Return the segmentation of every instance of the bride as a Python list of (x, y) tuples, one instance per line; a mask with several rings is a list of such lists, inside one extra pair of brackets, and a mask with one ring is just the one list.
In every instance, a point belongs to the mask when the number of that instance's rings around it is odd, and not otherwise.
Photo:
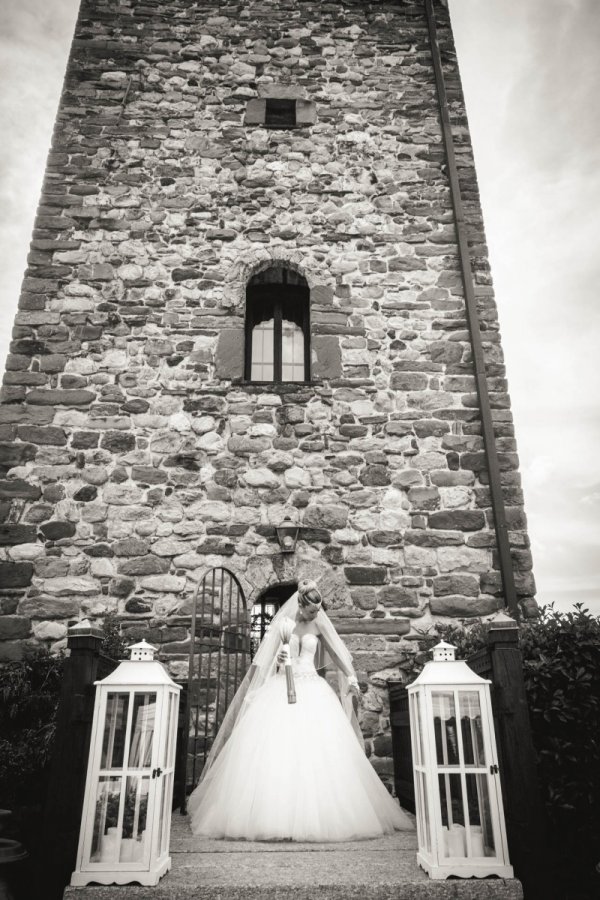
[[(188, 800), (192, 832), (205, 837), (254, 840), (349, 841), (376, 837), (401, 829), (413, 829), (412, 821), (389, 794), (366, 757), (352, 699), (360, 694), (350, 655), (322, 607), (322, 600), (314, 582), (303, 581), (272, 621), (249, 670), (231, 704), (208, 757), (200, 782)], [(292, 633), (289, 643), (297, 702), (289, 702), (283, 665), (287, 655), (281, 644), (282, 627)], [(328, 682), (317, 673), (330, 661), (337, 667), (341, 703)]]

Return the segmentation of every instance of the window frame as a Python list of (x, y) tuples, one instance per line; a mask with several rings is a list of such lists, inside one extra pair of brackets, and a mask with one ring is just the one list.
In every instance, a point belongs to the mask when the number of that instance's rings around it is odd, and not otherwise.
[[(310, 290), (308, 285), (288, 284), (287, 277), (287, 270), (283, 267), (281, 283), (248, 283), (246, 290), (245, 315), (244, 381), (251, 384), (275, 384), (279, 385), (298, 384), (306, 384), (311, 382), (310, 300)], [(284, 381), (282, 377), (282, 338), (283, 306), (284, 300), (296, 299), (302, 311), (300, 326), (304, 337), (304, 378), (300, 381), (296, 380)], [(257, 323), (252, 315), (252, 306), (254, 302), (264, 302), (270, 300), (273, 310), (274, 325), (273, 330), (273, 381), (255, 380), (251, 379), (253, 329)]]

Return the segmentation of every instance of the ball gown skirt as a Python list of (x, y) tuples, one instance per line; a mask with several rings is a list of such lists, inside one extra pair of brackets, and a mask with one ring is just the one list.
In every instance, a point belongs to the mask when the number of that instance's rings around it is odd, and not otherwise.
[(210, 777), (196, 789), (198, 795), (190, 803), (192, 832), (201, 836), (262, 841), (284, 840), (321, 842), (348, 841), (377, 837), (401, 829), (414, 829), (411, 820), (387, 791), (368, 760), (334, 691), (313, 669), (295, 672), (297, 703), (288, 704), (285, 674), (274, 675), (257, 693), (244, 717), (234, 730), (214, 764)]

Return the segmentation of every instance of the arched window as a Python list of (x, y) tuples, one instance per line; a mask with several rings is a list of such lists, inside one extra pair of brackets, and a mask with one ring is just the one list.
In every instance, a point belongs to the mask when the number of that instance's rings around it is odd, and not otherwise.
[(301, 382), (310, 380), (309, 288), (305, 279), (298, 273), (287, 268), (273, 266), (253, 276), (248, 283), (246, 293), (246, 323), (245, 380), (255, 382)]

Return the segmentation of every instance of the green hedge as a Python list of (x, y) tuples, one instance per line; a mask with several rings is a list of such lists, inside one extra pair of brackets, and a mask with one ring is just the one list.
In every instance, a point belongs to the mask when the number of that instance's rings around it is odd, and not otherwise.
[[(537, 755), (540, 784), (548, 818), (550, 848), (549, 859), (555, 867), (561, 900), (597, 900), (600, 896), (600, 872), (595, 868), (600, 861), (600, 617), (593, 615), (579, 603), (572, 612), (559, 612), (551, 606), (543, 607), (539, 619), (527, 621), (520, 630), (520, 643), (534, 744)], [(486, 631), (484, 626), (478, 625), (466, 632), (453, 627), (438, 629), (443, 638), (458, 646), (460, 658), (466, 658), (484, 644)]]

